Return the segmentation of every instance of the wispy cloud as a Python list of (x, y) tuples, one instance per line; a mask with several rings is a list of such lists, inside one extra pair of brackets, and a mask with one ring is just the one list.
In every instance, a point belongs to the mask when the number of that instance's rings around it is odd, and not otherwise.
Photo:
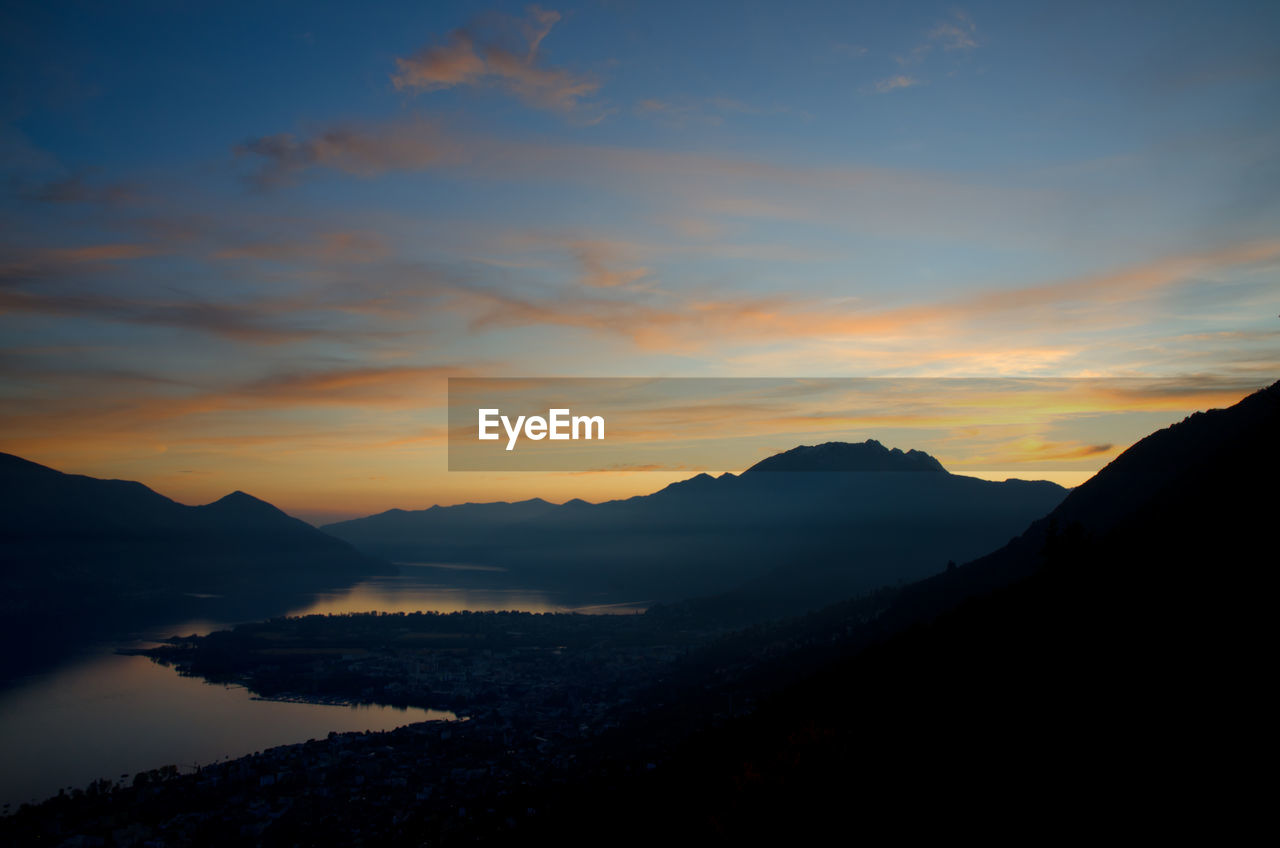
[(390, 248), (383, 236), (372, 232), (326, 232), (313, 239), (283, 240), (259, 240), (248, 241), (218, 249), (213, 255), (215, 259), (238, 260), (261, 260), (283, 262), (292, 262), (367, 263), (389, 258)]
[(205, 332), (236, 340), (261, 344), (275, 344), (321, 337), (330, 338), (350, 337), (351, 332), (310, 324), (297, 318), (294, 313), (299, 303), (292, 301), (260, 301), (236, 304), (203, 302), (192, 300), (167, 300), (87, 293), (50, 294), (12, 290), (0, 290), (0, 311), (72, 317), (146, 326), (169, 327)]
[[(445, 272), (421, 266), (405, 266), (390, 259), (374, 261), (384, 245), (349, 233), (337, 233), (313, 243), (251, 244), (214, 252), (210, 266), (226, 286), (220, 293), (186, 293), (169, 284), (169, 270), (153, 280), (130, 269), (91, 268), (84, 273), (74, 247), (61, 250), (72, 254), (57, 263), (0, 265), (0, 313), (44, 315), (89, 321), (194, 331), (229, 340), (257, 345), (275, 345), (313, 341), (352, 343), (393, 338), (399, 331), (395, 323), (417, 312), (442, 290)], [(199, 257), (184, 257), (177, 266), (189, 271), (202, 268)], [(361, 274), (346, 273), (342, 266), (359, 262)], [(261, 262), (288, 263), (288, 267), (263, 268)], [(273, 283), (271, 291), (258, 288), (267, 279)]]
[(569, 246), (582, 269), (580, 280), (583, 285), (594, 288), (613, 288), (629, 286), (647, 277), (651, 272), (649, 268), (635, 265), (617, 250), (616, 246), (610, 242), (594, 241), (575, 241)]
[(647, 98), (636, 103), (634, 111), (639, 117), (650, 118), (672, 126), (682, 126), (689, 123), (698, 123), (717, 126), (723, 123), (723, 116), (707, 109), (703, 102), (676, 102), (651, 98)]
[(879, 80), (873, 86), (876, 93), (885, 94), (897, 90), (917, 86), (922, 83), (914, 77), (907, 75), (900, 74)]
[(860, 58), (870, 54), (869, 48), (863, 45), (846, 43), (837, 43), (832, 48), (833, 52), (839, 55)]
[(105, 183), (91, 179), (89, 174), (81, 172), (32, 184), (14, 179), (19, 196), (42, 203), (57, 204), (99, 204), (107, 206), (125, 205), (140, 200), (137, 187), (121, 181)]
[(1094, 329), (1131, 320), (1116, 312), (1121, 305), (1142, 302), (1158, 291), (1204, 273), (1280, 259), (1280, 242), (1266, 241), (1233, 246), (1206, 252), (1168, 257), (1111, 272), (1012, 289), (981, 291), (953, 300), (886, 309), (856, 308), (821, 300), (784, 295), (749, 298), (718, 298), (689, 294), (672, 301), (577, 294), (572, 297), (523, 295), (473, 287), (452, 289), (443, 295), (449, 308), (467, 315), (474, 329), (538, 325), (574, 327), (626, 338), (643, 349), (689, 350), (717, 343), (747, 340), (755, 342), (824, 338), (866, 341), (907, 339), (917, 346), (921, 338), (941, 337), (949, 343), (984, 332), (983, 327), (1018, 325), (1022, 333), (1039, 334), (1059, 328), (1064, 316), (1088, 316)]
[(940, 21), (928, 31), (923, 42), (917, 44), (908, 51), (894, 56), (894, 60), (901, 66), (910, 66), (924, 62), (936, 48), (945, 52), (968, 51), (979, 47), (977, 27), (968, 14), (956, 9), (948, 19)]
[(463, 146), (443, 133), (437, 126), (427, 121), (413, 120), (370, 129), (353, 126), (332, 128), (313, 136), (300, 138), (290, 133), (280, 133), (249, 140), (233, 148), (238, 156), (256, 156), (260, 166), (249, 178), (258, 187), (272, 187), (290, 182), (303, 172), (313, 168), (328, 168), (359, 176), (371, 176), (393, 170), (419, 170), (462, 161), (466, 158)]
[(1033, 189), (972, 184), (945, 174), (898, 169), (845, 166), (803, 167), (716, 153), (648, 149), (637, 147), (549, 143), (453, 132), (428, 122), (410, 120), (347, 126), (300, 139), (287, 135), (270, 136), (238, 147), (239, 154), (258, 160), (250, 179), (260, 186), (272, 186), (298, 179), (310, 171), (333, 170), (368, 177), (395, 172), (441, 172), (484, 181), (513, 180), (586, 186), (595, 191), (620, 191), (629, 204), (650, 197), (665, 205), (677, 205), (680, 218), (751, 218), (816, 222), (867, 233), (991, 240), (1017, 231), (1022, 238), (1028, 225), (1042, 219), (1061, 200)]
[(729, 116), (748, 116), (777, 115), (786, 113), (791, 110), (782, 106), (763, 107), (732, 98), (721, 97), (693, 98), (682, 97), (674, 99), (647, 98), (636, 102), (634, 109), (636, 115), (652, 119), (668, 125), (677, 127), (689, 124), (722, 125)]
[(42, 256), (55, 264), (68, 263), (86, 263), (109, 262), (134, 259), (156, 255), (163, 252), (162, 248), (153, 245), (124, 243), (90, 245), (52, 249), (42, 252)]
[(652, 252), (659, 249), (648, 245), (585, 234), (562, 234), (531, 231), (508, 234), (498, 240), (496, 245), (506, 254), (524, 255), (533, 254), (534, 259), (482, 259), (488, 264), (509, 268), (530, 267), (552, 267), (556, 264), (546, 254), (568, 254), (579, 272), (575, 282), (587, 289), (625, 289), (649, 277), (653, 272), (638, 259), (639, 254)]
[(955, 10), (950, 19), (938, 23), (928, 34), (928, 40), (932, 43), (939, 45), (944, 50), (970, 50), (979, 46), (976, 26), (970, 17), (963, 11)]
[(0, 248), (0, 293), (16, 291), (20, 286), (54, 279), (74, 273), (85, 275), (112, 265), (167, 253), (169, 248), (160, 244), (132, 243), (121, 242), (44, 248)]
[(350, 404), (394, 406), (402, 408), (420, 408), (424, 403), (423, 387), (428, 385), (436, 396), (442, 392), (445, 378), (469, 375), (472, 369), (454, 365), (419, 366), (418, 365), (333, 368), (274, 374), (214, 395), (234, 405), (269, 405), (274, 406)]
[[(242, 450), (295, 451), (313, 456), (311, 462), (333, 461), (333, 452), (376, 451), (395, 444), (444, 442), (444, 428), (423, 423), (420, 412), (445, 404), (447, 377), (473, 374), (473, 368), (450, 363), (439, 365), (356, 366), (346, 365), (290, 370), (281, 368), (260, 378), (238, 381), (221, 375), (193, 374), (183, 383), (159, 377), (85, 369), (41, 372), (38, 391), (19, 395), (21, 403), (9, 404), (0, 421), (8, 438), (25, 452), (82, 453), (111, 456), (141, 449), (212, 451), (220, 464)], [(411, 424), (397, 417), (401, 410), (416, 412)]]
[(460, 86), (498, 87), (536, 108), (566, 113), (589, 109), (600, 116), (600, 105), (584, 101), (597, 92), (601, 85), (594, 78), (543, 64), (539, 51), (544, 40), (562, 16), (557, 12), (530, 5), (524, 19), (495, 14), (487, 16), (449, 34), (443, 43), (429, 46), (410, 57), (396, 59), (397, 71), (391, 79), (397, 89), (411, 91), (434, 91)]

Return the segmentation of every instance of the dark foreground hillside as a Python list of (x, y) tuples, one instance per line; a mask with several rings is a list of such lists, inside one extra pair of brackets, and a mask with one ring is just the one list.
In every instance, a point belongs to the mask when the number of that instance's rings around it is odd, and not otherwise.
[(1262, 813), (1263, 782), (1252, 772), (1270, 734), (1264, 717), (1274, 629), (1267, 588), (1275, 563), (1276, 478), (1280, 473), (1280, 383), (1226, 410), (1199, 413), (1136, 444), (1005, 549), (905, 590), (866, 637), (869, 644), (770, 698), (752, 716), (689, 739), (662, 767), (644, 776), (567, 794), (549, 830), (577, 842), (611, 822), (627, 822), (619, 841), (640, 844), (671, 835), (726, 844), (788, 842), (821, 833), (1003, 832), (1038, 839), (1065, 832), (1108, 832), (1118, 837), (1203, 828), (1220, 839)]

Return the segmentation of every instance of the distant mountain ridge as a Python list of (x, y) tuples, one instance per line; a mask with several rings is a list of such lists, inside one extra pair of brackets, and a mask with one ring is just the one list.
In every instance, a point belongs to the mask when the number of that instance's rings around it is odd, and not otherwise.
[[(188, 506), (174, 501), (137, 482), (66, 474), (12, 455), (0, 453), (0, 540), (3, 544), (3, 563), (7, 572), (25, 560), (57, 559), (57, 549), (63, 545), (145, 543), (149, 550), (132, 552), (144, 561), (159, 556), (172, 558), (173, 579), (199, 581), (208, 575), (190, 564), (225, 554), (287, 554), (308, 559), (315, 568), (371, 570), (378, 562), (261, 500), (238, 490), (204, 506)], [(253, 567), (269, 567), (269, 563), (253, 559)], [(154, 548), (177, 543), (187, 548)], [(286, 568), (290, 564), (276, 562), (275, 567)]]
[(880, 472), (919, 471), (948, 473), (939, 461), (927, 453), (914, 449), (904, 452), (897, 448), (889, 449), (876, 440), (870, 439), (862, 443), (829, 442), (813, 446), (800, 446), (767, 458), (750, 467), (746, 473), (768, 471)]
[(502, 566), (506, 579), (531, 588), (584, 591), (633, 600), (669, 600), (754, 584), (756, 593), (792, 597), (798, 606), (938, 572), (951, 560), (969, 559), (999, 545), (1059, 503), (1067, 491), (1052, 483), (1020, 481), (993, 482), (949, 474), (936, 459), (920, 451), (891, 450), (870, 439), (860, 444), (838, 443), (800, 447), (762, 461), (741, 474), (699, 474), (647, 495), (595, 504), (575, 500), (560, 506), (536, 499), (514, 503), (470, 504), (413, 511), (397, 510), (324, 526), (324, 530), (370, 553), (392, 560), (418, 562), (461, 562)]
[(277, 613), (315, 590), (347, 584), (368, 575), (393, 570), (388, 563), (360, 552), (266, 502), (238, 490), (205, 506), (182, 505), (137, 482), (66, 474), (9, 454), (0, 453), (0, 631), (0, 636), (48, 644), (188, 616), (220, 615), (233, 619), (251, 610), (254, 615)]

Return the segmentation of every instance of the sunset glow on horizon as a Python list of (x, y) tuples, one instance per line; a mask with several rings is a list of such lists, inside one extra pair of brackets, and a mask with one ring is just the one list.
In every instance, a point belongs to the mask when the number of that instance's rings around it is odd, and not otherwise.
[(1280, 6), (1248, 3), (1035, 8), (1033, 4), (430, 4), (406, 2), (363, 8), (342, 4), (65, 7), (47, 3), (9, 10), (0, 38), (6, 104), (0, 115), (0, 450), (71, 473), (139, 480), (177, 501), (203, 504), (239, 488), (315, 523), (400, 508), (489, 500), (602, 500), (652, 492), (692, 471), (448, 472), (446, 390), (448, 377), (1124, 378), (1148, 389), (1086, 392), (1066, 403), (994, 395), (948, 418), (914, 404), (886, 405), (876, 416), (779, 409), (746, 420), (760, 452), (836, 438), (927, 450), (957, 474), (1080, 482), (1141, 436), (1204, 408), (1227, 406), (1280, 377), (1280, 53)]

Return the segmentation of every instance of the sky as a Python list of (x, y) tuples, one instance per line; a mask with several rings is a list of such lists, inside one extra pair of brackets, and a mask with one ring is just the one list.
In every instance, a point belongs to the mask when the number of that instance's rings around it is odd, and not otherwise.
[[(1087, 392), (1088, 402), (999, 416), (1005, 442), (984, 472), (999, 478), (1048, 455), (1067, 457), (1056, 480), (1077, 483), (1143, 434), (1206, 407), (1227, 405), (1280, 375), (1280, 5), (1273, 3), (445, 3), (259, 3), (6, 3), (0, 34), (0, 449), (68, 472), (135, 479), (188, 504), (241, 488), (312, 521), (470, 500), (604, 498), (651, 492), (682, 472), (512, 473), (447, 471), (445, 409), (447, 377), (1120, 378), (1145, 382), (1145, 392)], [(914, 448), (908, 410), (893, 419), (845, 417), (834, 437)], [(944, 465), (984, 464), (942, 444)]]

